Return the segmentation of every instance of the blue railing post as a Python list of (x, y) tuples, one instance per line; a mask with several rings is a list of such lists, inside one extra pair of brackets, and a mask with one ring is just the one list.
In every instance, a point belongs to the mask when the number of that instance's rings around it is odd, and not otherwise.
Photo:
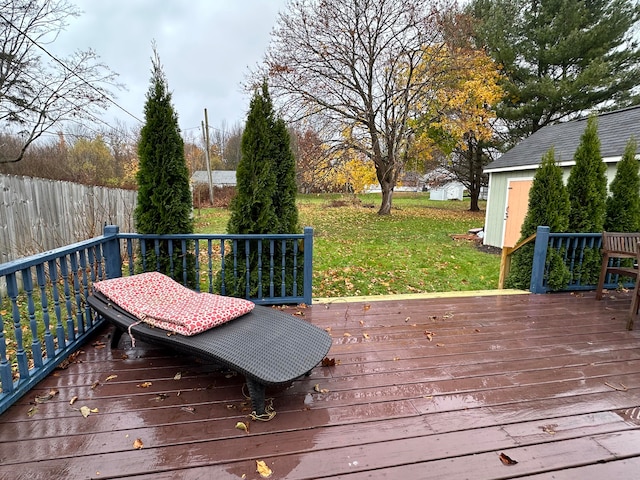
[(549, 242), (550, 228), (547, 226), (538, 226), (536, 236), (534, 247), (534, 254), (532, 266), (532, 271), (530, 285), (530, 292), (540, 294), (548, 292), (544, 283), (544, 277), (548, 246)]
[(312, 305), (312, 299), (313, 261), (313, 227), (304, 227), (304, 239), (303, 243), (304, 253), (303, 278), (303, 291), (304, 303), (308, 305)]
[(120, 248), (120, 244), (118, 236), (119, 232), (119, 227), (115, 225), (105, 225), (103, 233), (104, 237), (112, 237), (103, 244), (103, 253), (105, 260), (105, 267), (106, 279), (122, 277), (122, 261)]

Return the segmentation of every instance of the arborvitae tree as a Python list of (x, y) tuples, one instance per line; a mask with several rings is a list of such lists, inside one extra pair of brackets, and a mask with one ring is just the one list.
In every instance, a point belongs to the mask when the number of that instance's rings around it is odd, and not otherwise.
[(250, 103), (250, 108), (241, 143), (241, 158), (237, 168), (236, 176), (237, 180), (236, 194), (230, 206), (231, 214), (227, 227), (228, 234), (269, 234), (278, 232), (278, 221), (273, 206), (273, 199), (276, 194), (276, 180), (273, 163), (274, 147), (273, 134), (274, 114), (271, 100), (265, 81), (260, 91), (256, 91)]
[(298, 215), (298, 211), (296, 203), (297, 187), (296, 181), (295, 158), (290, 146), (290, 136), (287, 130), (284, 120), (278, 119), (275, 123), (273, 130), (274, 153), (273, 158), (276, 184), (277, 186), (275, 194), (273, 198), (273, 203), (275, 214), (279, 222), (277, 233), (299, 233)]
[(600, 142), (597, 131), (597, 119), (594, 115), (588, 119), (586, 127), (574, 156), (575, 164), (572, 168), (568, 180), (567, 185), (571, 206), (569, 217), (569, 230), (573, 232), (602, 232), (604, 225), (606, 207), (607, 189), (606, 166), (602, 160), (600, 150)]
[(637, 143), (632, 137), (628, 142), (622, 158), (617, 164), (615, 176), (610, 185), (611, 196), (607, 197), (606, 208), (606, 217), (604, 230), (614, 232), (636, 232), (640, 230), (640, 181), (638, 161), (636, 157)]
[[(555, 162), (554, 150), (550, 149), (543, 157), (540, 167), (536, 171), (529, 195), (528, 210), (521, 229), (521, 241), (533, 234), (540, 225), (549, 226), (552, 232), (566, 232), (568, 225), (568, 218), (570, 205), (567, 190), (563, 183), (562, 170)], [(530, 285), (534, 247), (534, 243), (528, 243), (513, 253), (510, 271), (505, 283), (508, 288), (528, 289)], [(548, 280), (548, 284), (551, 289), (559, 289), (566, 285), (568, 278), (568, 271), (562, 262), (558, 262), (556, 251), (550, 251), (548, 260), (552, 266)]]
[[(145, 124), (142, 129), (138, 146), (139, 168), (137, 175), (138, 187), (137, 205), (134, 214), (135, 223), (138, 233), (147, 234), (186, 234), (193, 233), (192, 200), (189, 184), (189, 175), (184, 155), (184, 147), (179, 128), (177, 116), (173, 108), (166, 78), (162, 69), (158, 53), (154, 46), (153, 50), (151, 83), (144, 108), (145, 116)], [(161, 270), (177, 279), (183, 280), (183, 260), (185, 253), (181, 251), (181, 246), (174, 244), (173, 259), (169, 258), (168, 248), (166, 244), (161, 246), (160, 256)], [(145, 249), (147, 256), (147, 268), (154, 269), (156, 258), (151, 259), (148, 255), (155, 255), (153, 246), (150, 242)], [(169, 269), (173, 263), (173, 272)]]

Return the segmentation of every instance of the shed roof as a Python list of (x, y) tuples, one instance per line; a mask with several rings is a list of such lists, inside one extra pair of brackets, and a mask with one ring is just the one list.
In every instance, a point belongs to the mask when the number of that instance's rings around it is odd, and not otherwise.
[[(515, 170), (530, 169), (540, 164), (542, 157), (550, 148), (554, 147), (556, 160), (561, 164), (572, 164), (574, 154), (587, 124), (587, 117), (580, 119), (546, 126), (525, 139), (484, 168), (485, 173)], [(640, 105), (598, 115), (598, 134), (601, 145), (601, 154), (603, 159), (618, 159), (624, 152), (627, 142), (632, 136), (640, 141)]]

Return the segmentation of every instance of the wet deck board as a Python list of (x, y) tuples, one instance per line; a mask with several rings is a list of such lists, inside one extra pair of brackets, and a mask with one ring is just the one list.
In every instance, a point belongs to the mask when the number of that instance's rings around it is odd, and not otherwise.
[[(302, 479), (321, 478), (442, 478), (450, 479), (547, 478), (573, 479), (614, 475), (618, 478), (637, 478), (640, 462), (640, 331), (625, 331), (629, 294), (611, 294), (600, 303), (590, 294), (571, 294), (450, 298), (353, 303), (339, 302), (287, 309), (330, 331), (335, 342), (328, 356), (337, 360), (336, 367), (319, 367), (289, 387), (270, 390), (278, 415), (270, 423), (249, 422), (249, 434), (235, 428), (237, 421), (246, 421), (246, 401), (242, 394), (242, 378), (203, 363), (140, 344), (112, 351), (108, 350), (108, 328), (87, 345), (74, 363), (43, 380), (31, 394), (0, 416), (0, 478), (187, 478), (258, 478), (255, 460), (264, 460), (274, 472), (272, 478)], [(34, 397), (56, 388), (57, 395), (30, 412)], [(99, 410), (84, 419), (78, 409), (84, 405)], [(498, 454), (504, 453), (519, 462), (505, 467)], [(138, 438), (145, 444), (141, 450), (132, 448)]]

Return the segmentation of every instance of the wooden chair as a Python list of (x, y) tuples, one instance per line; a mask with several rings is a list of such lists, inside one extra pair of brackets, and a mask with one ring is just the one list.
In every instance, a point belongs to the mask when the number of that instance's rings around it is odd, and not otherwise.
[(636, 259), (637, 255), (637, 243), (640, 242), (640, 233), (603, 232), (602, 241), (602, 251), (603, 255), (601, 271), (596, 292), (596, 299), (601, 300), (605, 281), (607, 274), (615, 274), (633, 278), (638, 278), (638, 268), (609, 265), (610, 258), (617, 258), (624, 259), (629, 258)]
[[(633, 329), (635, 317), (637, 316), (640, 305), (640, 281), (636, 281), (635, 287), (633, 291), (629, 317), (627, 325), (628, 331)], [(640, 241), (636, 245), (636, 262), (640, 261)]]

